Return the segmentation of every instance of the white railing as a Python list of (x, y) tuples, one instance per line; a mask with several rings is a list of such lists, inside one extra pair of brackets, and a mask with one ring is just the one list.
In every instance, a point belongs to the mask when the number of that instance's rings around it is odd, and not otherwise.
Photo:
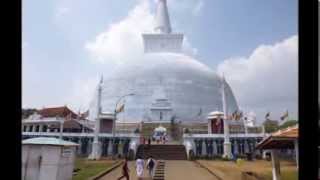
[[(224, 138), (224, 134), (183, 134), (183, 138)], [(242, 133), (240, 134), (230, 134), (230, 138), (241, 138), (258, 137), (263, 137), (267, 136), (267, 134), (261, 133), (250, 133), (246, 134)]]
[[(59, 136), (60, 134), (59, 132), (22, 132), (22, 135), (39, 136)], [(64, 132), (63, 134), (62, 132), (62, 136), (75, 137), (94, 137), (94, 133), (70, 133)], [(126, 137), (139, 138), (140, 136), (139, 134), (129, 133), (117, 133), (116, 132), (115, 137)], [(98, 136), (101, 137), (113, 137), (112, 133), (99, 133)]]

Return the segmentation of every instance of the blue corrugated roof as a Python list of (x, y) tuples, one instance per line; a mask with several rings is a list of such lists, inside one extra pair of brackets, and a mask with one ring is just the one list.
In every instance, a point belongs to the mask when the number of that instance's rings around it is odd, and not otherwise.
[(80, 145), (69, 141), (65, 141), (60, 139), (55, 138), (41, 137), (36, 137), (38, 138), (33, 138), (27, 139), (22, 141), (22, 144), (32, 144), (45, 145), (49, 145), (66, 146), (76, 146)]

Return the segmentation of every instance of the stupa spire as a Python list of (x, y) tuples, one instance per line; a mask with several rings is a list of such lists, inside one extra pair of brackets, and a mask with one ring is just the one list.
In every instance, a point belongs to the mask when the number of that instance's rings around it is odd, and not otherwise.
[(158, 0), (157, 4), (155, 20), (155, 29), (154, 27), (155, 32), (160, 33), (167, 34), (171, 33), (171, 27), (169, 15), (167, 5), (167, 1), (165, 0)]
[(155, 22), (154, 32), (149, 34), (143, 34), (144, 52), (147, 53), (152, 53), (169, 52), (180, 53), (182, 48), (183, 38), (183, 34), (177, 33), (171, 33), (171, 28), (169, 15), (167, 5), (167, 1), (165, 0), (157, 0), (155, 16), (154, 20), (155, 20), (154, 24)]

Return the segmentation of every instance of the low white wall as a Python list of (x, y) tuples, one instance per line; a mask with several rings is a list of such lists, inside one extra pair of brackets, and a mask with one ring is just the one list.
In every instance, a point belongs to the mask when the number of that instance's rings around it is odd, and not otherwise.
[(71, 152), (69, 153), (64, 153), (64, 157), (62, 154), (64, 150), (63, 146), (39, 145), (22, 145), (22, 180), (68, 180), (72, 179), (72, 175), (74, 166), (75, 152), (75, 147), (69, 147), (68, 146), (69, 150), (64, 152)]

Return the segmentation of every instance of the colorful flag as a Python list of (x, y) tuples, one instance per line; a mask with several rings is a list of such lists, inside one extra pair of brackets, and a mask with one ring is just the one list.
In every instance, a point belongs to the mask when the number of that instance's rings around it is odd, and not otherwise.
[(268, 120), (270, 116), (270, 112), (269, 112), (265, 115), (265, 119), (267, 119)]
[(122, 112), (124, 109), (124, 104), (123, 104), (115, 111), (118, 113)]
[(282, 120), (283, 120), (288, 117), (288, 110), (279, 118)]
[(235, 120), (236, 120), (237, 116), (236, 118), (237, 113), (237, 109), (236, 111), (232, 113), (232, 119)]
[(239, 121), (243, 116), (243, 112), (241, 110), (239, 117)]
[(200, 110), (198, 114), (198, 116), (201, 116), (202, 112), (202, 108), (200, 108)]

